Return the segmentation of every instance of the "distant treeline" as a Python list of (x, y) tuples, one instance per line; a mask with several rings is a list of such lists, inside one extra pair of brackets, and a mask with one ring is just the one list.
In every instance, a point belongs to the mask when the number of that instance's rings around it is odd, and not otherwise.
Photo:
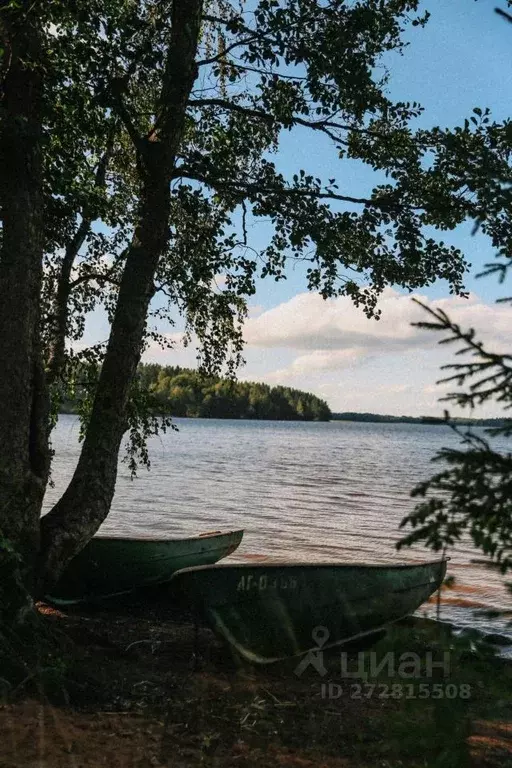
[(282, 386), (273, 387), (261, 383), (234, 381), (217, 377), (205, 376), (194, 370), (177, 367), (165, 367), (155, 364), (139, 365), (138, 375), (144, 388), (149, 388), (160, 402), (168, 407), (173, 416), (213, 418), (327, 421), (331, 419), (331, 412), (326, 402), (310, 393)]
[[(344, 412), (339, 413), (332, 413), (331, 420), (341, 420), (367, 422), (394, 423), (408, 423), (431, 424), (437, 424), (441, 425), (446, 423), (444, 419), (440, 418), (426, 416), (416, 417), (387, 415), (370, 413)], [(494, 418), (483, 419), (461, 418), (455, 417), (450, 420), (459, 425), (498, 427), (506, 423), (504, 419)]]

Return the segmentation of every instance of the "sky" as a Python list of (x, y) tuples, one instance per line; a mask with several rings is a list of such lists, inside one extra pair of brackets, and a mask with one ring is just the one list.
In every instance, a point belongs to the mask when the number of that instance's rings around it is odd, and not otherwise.
[[(387, 288), (379, 305), (382, 311), (381, 321), (370, 320), (345, 297), (325, 301), (307, 291), (301, 268), (289, 270), (286, 281), (260, 280), (245, 325), (245, 365), (239, 372), (239, 378), (297, 387), (324, 397), (333, 411), (368, 411), (401, 415), (441, 415), (445, 405), (438, 400), (454, 387), (435, 383), (446, 374), (439, 367), (453, 361), (452, 350), (438, 344), (440, 336), (414, 328), (411, 324), (425, 318), (425, 312), (407, 295), (392, 287)], [(429, 0), (419, 6), (432, 14), (425, 29), (409, 27), (406, 37), (411, 43), (402, 56), (391, 54), (386, 61), (391, 73), (389, 95), (396, 100), (419, 101), (426, 110), (416, 125), (449, 127), (462, 124), (475, 107), (490, 107), (493, 119), (500, 120), (510, 116), (512, 39), (510, 25), (493, 12), (500, 0)], [(494, 258), (492, 247), (483, 235), (472, 236), (469, 223), (441, 238), (462, 249), (472, 266), (466, 280), (469, 299), (450, 297), (446, 285), (441, 282), (415, 295), (430, 306), (442, 306), (462, 327), (476, 326), (481, 338), (495, 349), (506, 350), (511, 308), (495, 301), (504, 291), (494, 278), (475, 279), (482, 266)], [(342, 192), (355, 196), (368, 191), (369, 172), (357, 164), (338, 161), (328, 141), (300, 130), (283, 142), (274, 162), (289, 177), (300, 168), (324, 178), (336, 175)], [(176, 347), (170, 351), (151, 346), (144, 355), (144, 361), (172, 365), (195, 366), (195, 350), (181, 347), (181, 334), (173, 330), (168, 333)], [(108, 332), (101, 314), (96, 314), (88, 324), (86, 341), (105, 337)], [(264, 231), (255, 227), (249, 235), (255, 247), (263, 243)], [(494, 416), (502, 414), (498, 406), (484, 406), (477, 415)]]

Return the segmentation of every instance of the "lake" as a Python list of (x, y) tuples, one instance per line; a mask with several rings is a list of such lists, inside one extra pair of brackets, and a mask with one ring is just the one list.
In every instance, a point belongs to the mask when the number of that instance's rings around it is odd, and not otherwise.
[[(118, 481), (111, 513), (101, 530), (105, 533), (120, 535), (153, 535), (164, 533), (178, 538), (216, 529), (245, 528), (244, 541), (231, 560), (246, 561), (255, 558), (319, 561), (401, 562), (436, 558), (423, 548), (396, 552), (394, 545), (400, 536), (399, 522), (415, 505), (409, 494), (412, 487), (435, 471), (429, 460), (441, 446), (458, 444), (456, 436), (446, 426), (347, 422), (313, 423), (294, 422), (175, 419), (179, 430), (150, 440), (151, 472), (143, 468), (132, 482), (125, 464), (120, 463)], [(512, 628), (506, 626), (508, 619), (490, 620), (479, 613), (483, 610), (510, 608), (511, 599), (500, 576), (471, 560), (479, 556), (466, 541), (450, 552), (449, 572), (456, 578), (454, 588), (445, 594), (441, 617), (461, 625), (473, 625), (489, 631), (512, 635)], [(49, 489), (45, 498), (46, 510), (57, 500), (71, 476), (79, 454), (77, 416), (61, 416), (52, 439), (56, 453), (53, 466), (54, 488)], [(436, 609), (431, 604), (420, 611), (432, 616)]]

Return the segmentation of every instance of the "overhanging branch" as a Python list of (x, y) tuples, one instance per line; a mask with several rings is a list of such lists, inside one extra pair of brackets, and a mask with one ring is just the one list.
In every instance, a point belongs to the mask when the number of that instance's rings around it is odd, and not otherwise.
[(397, 206), (396, 198), (386, 200), (386, 199), (359, 198), (347, 195), (342, 195), (331, 192), (299, 188), (273, 187), (263, 186), (256, 183), (214, 179), (183, 167), (177, 167), (173, 175), (173, 179), (180, 178), (186, 178), (200, 182), (215, 190), (238, 193), (244, 197), (252, 195), (274, 195), (304, 197), (310, 197), (316, 199), (327, 199), (384, 209)]
[[(81, 221), (74, 235), (66, 248), (58, 281), (55, 313), (53, 323), (53, 331), (47, 371), (47, 384), (53, 383), (61, 373), (64, 365), (65, 357), (65, 341), (68, 324), (69, 310), (68, 303), (73, 284), (70, 279), (74, 262), (90, 230), (94, 215), (93, 210), (85, 208), (83, 212)], [(114, 123), (107, 141), (105, 152), (99, 160), (94, 179), (94, 189), (100, 189), (105, 186), (107, 169), (113, 152), (115, 134), (117, 127)]]
[(381, 138), (387, 138), (386, 134), (370, 129), (358, 127), (336, 122), (331, 119), (317, 120), (308, 120), (295, 115), (290, 117), (289, 120), (280, 120), (271, 114), (223, 99), (217, 98), (209, 99), (190, 99), (188, 104), (192, 107), (197, 107), (214, 106), (224, 110), (236, 112), (260, 119), (270, 124), (280, 124), (284, 127), (301, 126), (310, 128), (314, 130), (323, 132), (336, 142), (347, 146), (348, 142), (341, 137), (333, 133), (332, 130), (339, 130), (349, 133), (351, 132)]

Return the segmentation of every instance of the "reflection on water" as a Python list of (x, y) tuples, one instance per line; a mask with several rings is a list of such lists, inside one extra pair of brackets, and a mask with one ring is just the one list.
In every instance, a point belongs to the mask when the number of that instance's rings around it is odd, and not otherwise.
[[(230, 559), (242, 560), (260, 556), (287, 560), (380, 562), (431, 559), (431, 554), (422, 549), (395, 551), (394, 545), (399, 536), (398, 523), (415, 505), (409, 494), (411, 488), (434, 471), (429, 461), (442, 445), (455, 445), (457, 438), (444, 426), (405, 424), (376, 424), (345, 422), (318, 423), (175, 419), (180, 430), (151, 441), (151, 472), (142, 469), (138, 478), (131, 482), (126, 466), (121, 463), (113, 508), (101, 531), (123, 535), (153, 534), (163, 532), (179, 537), (219, 528), (244, 527), (245, 535), (241, 547)], [(478, 556), (468, 543), (462, 543), (451, 553), (449, 571), (457, 579), (442, 612), (445, 618), (489, 627), (490, 631), (512, 633), (505, 620), (493, 621), (474, 615), (475, 608), (510, 608), (510, 598), (499, 575), (470, 561)], [(48, 490), (44, 507), (49, 508), (64, 489), (79, 456), (77, 417), (62, 416), (52, 439), (56, 453), (53, 469), (54, 488)]]

